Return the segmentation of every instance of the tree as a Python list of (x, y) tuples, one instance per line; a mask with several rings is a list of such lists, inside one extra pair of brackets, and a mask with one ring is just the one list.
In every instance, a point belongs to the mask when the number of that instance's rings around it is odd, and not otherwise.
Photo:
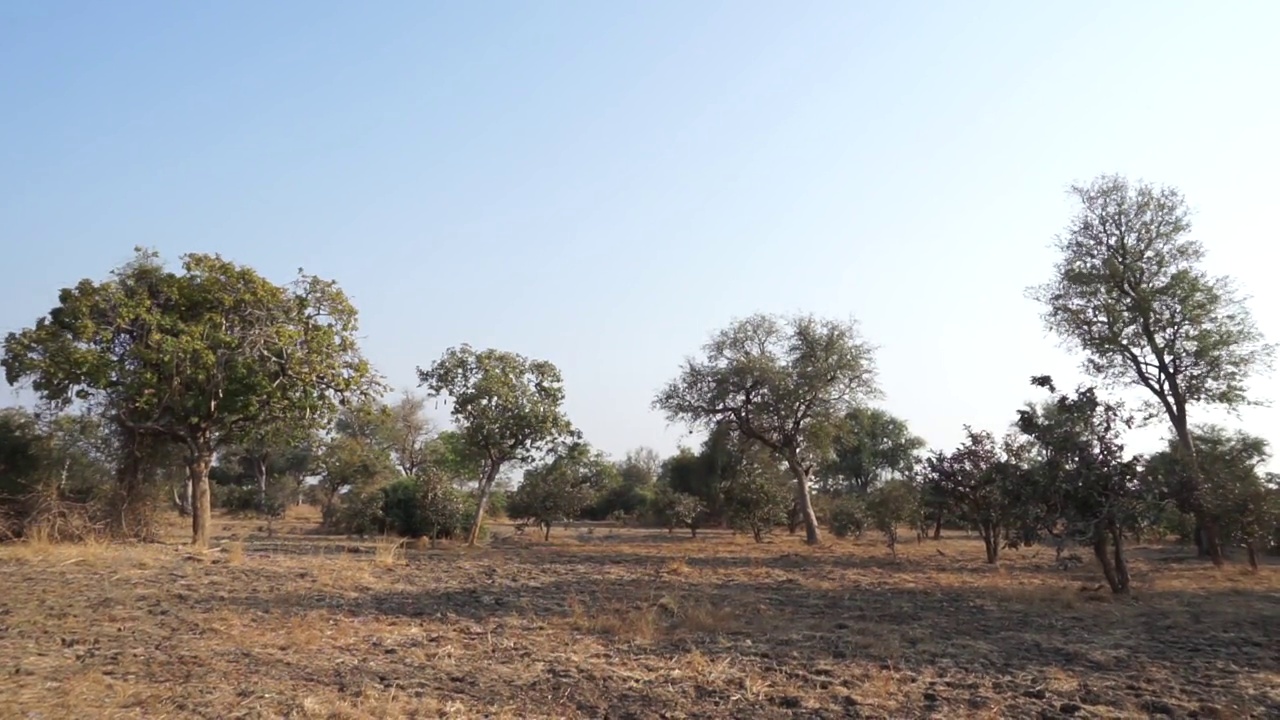
[(770, 533), (775, 526), (786, 523), (794, 494), (787, 489), (789, 484), (786, 470), (780, 467), (777, 457), (761, 445), (748, 445), (739, 449), (735, 464), (728, 470), (724, 486), (725, 503), (729, 521), (734, 528), (750, 532), (757, 543), (764, 542), (764, 536)]
[(514, 519), (533, 520), (544, 530), (544, 540), (548, 540), (554, 523), (574, 519), (590, 501), (594, 491), (603, 481), (602, 469), (607, 465), (583, 443), (571, 443), (547, 462), (525, 471), (523, 480), (508, 502), (508, 513)]
[(704, 347), (703, 359), (687, 358), (679, 376), (658, 392), (653, 404), (671, 420), (709, 429), (724, 425), (747, 440), (763, 445), (785, 462), (795, 481), (796, 503), (804, 519), (808, 544), (820, 543), (820, 535), (809, 492), (814, 469), (826, 456), (833, 429), (843, 415), (866, 400), (878, 396), (872, 347), (861, 339), (855, 324), (803, 316), (786, 317), (758, 314), (736, 322), (715, 334)]
[(645, 490), (651, 488), (656, 481), (661, 471), (662, 465), (662, 459), (656, 451), (647, 447), (640, 447), (627, 452), (623, 460), (618, 463), (618, 470), (621, 483), (627, 487)]
[(473, 545), (478, 537), (494, 483), (504, 466), (510, 463), (530, 463), (540, 453), (559, 441), (577, 435), (562, 409), (564, 398), (563, 381), (559, 371), (551, 362), (530, 359), (518, 354), (492, 349), (478, 351), (466, 344), (447, 350), (437, 362), (427, 369), (418, 368), (419, 383), (427, 387), (432, 397), (446, 396), (452, 399), (451, 416), (466, 448), (482, 461), (482, 475), (478, 486), (476, 517), (469, 534), (468, 544)]
[(1138, 386), (1151, 395), (1145, 410), (1148, 419), (1163, 415), (1170, 423), (1191, 471), (1177, 497), (1184, 510), (1194, 514), (1201, 529), (1196, 541), (1217, 565), (1222, 563), (1218, 527), (1207, 517), (1190, 423), (1190, 409), (1195, 406), (1223, 406), (1232, 410), (1251, 402), (1247, 382), (1252, 375), (1270, 367), (1275, 347), (1267, 344), (1229, 278), (1211, 275), (1201, 267), (1205, 254), (1202, 244), (1190, 237), (1189, 211), (1182, 195), (1175, 189), (1131, 182), (1118, 176), (1101, 176), (1091, 183), (1070, 188), (1082, 207), (1055, 243), (1061, 254), (1053, 280), (1029, 292), (1045, 306), (1044, 321), (1051, 331), (1085, 354), (1084, 368), (1094, 377), (1113, 386)]
[(337, 435), (329, 441), (317, 459), (318, 478), (317, 489), (321, 502), (323, 523), (331, 527), (335, 524), (338, 497), (346, 494), (353, 497), (375, 488), (389, 479), (393, 472), (388, 457), (358, 438), (346, 435)]
[(965, 426), (966, 440), (952, 453), (936, 452), (925, 461), (925, 481), (931, 492), (943, 496), (960, 519), (976, 526), (983, 540), (988, 564), (997, 564), (1003, 536), (1008, 528), (1017, 521), (1026, 507), (1016, 500), (1016, 486), (1024, 481), (1026, 470), (1021, 461), (1021, 447), (1010, 438), (998, 443), (992, 434)]
[(918, 489), (908, 478), (894, 478), (876, 486), (866, 496), (866, 512), (873, 525), (884, 534), (888, 545), (895, 559), (897, 558), (898, 528), (905, 523), (917, 523), (920, 513), (920, 497)]
[(705, 512), (705, 505), (696, 497), (687, 493), (676, 491), (668, 487), (662, 487), (659, 491), (654, 501), (657, 511), (669, 533), (677, 527), (687, 527), (691, 532), (691, 536), (695, 538)]
[(1090, 540), (1107, 582), (1115, 594), (1128, 594), (1130, 577), (1124, 551), (1124, 534), (1139, 514), (1144, 499), (1140, 487), (1141, 458), (1125, 456), (1120, 435), (1133, 424), (1120, 405), (1100, 400), (1094, 387), (1081, 387), (1072, 395), (1058, 394), (1051, 378), (1039, 375), (1031, 382), (1056, 396), (1045, 408), (1031, 406), (1019, 412), (1017, 427), (1042, 447), (1044, 458), (1039, 468), (1041, 493), (1045, 503), (1070, 526), (1078, 528), (1082, 536)]
[(394, 404), (389, 406), (387, 433), (391, 452), (400, 470), (406, 477), (415, 475), (428, 464), (430, 458), (431, 442), (435, 434), (434, 424), (425, 416), (426, 398), (406, 392)]
[(356, 344), (356, 311), (335, 283), (300, 273), (296, 281), (286, 286), (274, 285), (249, 267), (235, 264), (216, 255), (184, 254), (180, 274), (164, 269), (155, 253), (138, 249), (136, 258), (99, 284), (87, 279), (59, 294), (59, 305), (33, 327), (6, 336), (4, 366), (10, 385), (28, 381), (41, 399), (64, 405), (77, 401), (97, 401), (120, 426), (140, 434), (165, 437), (185, 445), (188, 472), (194, 489), (193, 545), (207, 547), (211, 506), (208, 473), (217, 450), (241, 437), (244, 429), (287, 417), (300, 422), (320, 423), (336, 409), (341, 398), (364, 391), (374, 379)]
[(875, 482), (892, 476), (903, 477), (915, 467), (919, 453), (925, 446), (924, 440), (912, 434), (906, 422), (881, 409), (863, 406), (850, 410), (834, 428), (833, 455), (824, 465), (819, 481), (823, 490), (833, 493), (854, 493), (865, 494)]
[[(1258, 549), (1266, 546), (1280, 518), (1276, 515), (1271, 492), (1263, 468), (1271, 457), (1269, 443), (1264, 439), (1242, 431), (1231, 431), (1215, 425), (1193, 427), (1192, 435), (1197, 451), (1197, 465), (1202, 475), (1202, 494), (1205, 514), (1221, 530), (1222, 540), (1245, 547), (1251, 567), (1256, 569)], [(1176, 438), (1171, 439), (1167, 449), (1154, 455), (1147, 463), (1148, 474), (1154, 476), (1166, 496), (1185, 484), (1185, 475), (1192, 471), (1186, 464)]]

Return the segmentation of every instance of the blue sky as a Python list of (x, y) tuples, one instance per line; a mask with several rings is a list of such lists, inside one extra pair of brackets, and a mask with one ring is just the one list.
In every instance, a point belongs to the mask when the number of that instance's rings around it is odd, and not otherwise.
[[(6, 270), (0, 283), (0, 333), (28, 325), (55, 303), (57, 289), (85, 277), (101, 278), (141, 243), (174, 258), (187, 251), (218, 252), (284, 281), (299, 267), (339, 281), (360, 307), (367, 355), (397, 387), (415, 384), (414, 370), (458, 342), (498, 347), (552, 360), (565, 372), (570, 416), (594, 443), (613, 454), (644, 443), (669, 452), (684, 435), (648, 407), (653, 394), (712, 330), (748, 313), (805, 311), (858, 319), (878, 352), (885, 403), (935, 446), (953, 445), (965, 422), (999, 431), (1033, 393), (1026, 378), (1043, 372), (1076, 381), (1075, 363), (1045, 334), (1023, 289), (1048, 277), (1054, 257), (1048, 245), (1073, 212), (1065, 187), (1109, 171), (1177, 186), (1187, 194), (1213, 269), (1236, 276), (1268, 337), (1280, 340), (1280, 292), (1275, 281), (1280, 111), (1280, 2), (710, 2), (75, 2), (11, 0), (0, 5), (0, 241)], [(1280, 442), (1280, 411), (1257, 408), (1243, 416), (1248, 429)], [(1280, 401), (1280, 382), (1268, 377), (1256, 383), (1259, 396)]]

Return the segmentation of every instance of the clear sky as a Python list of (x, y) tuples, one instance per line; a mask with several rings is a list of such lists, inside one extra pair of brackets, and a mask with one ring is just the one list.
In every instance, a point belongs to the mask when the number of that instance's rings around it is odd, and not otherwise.
[[(391, 2), (74, 2), (0, 0), (0, 333), (29, 325), (55, 303), (57, 289), (85, 277), (101, 278), (139, 243), (165, 253), (219, 252), (284, 282), (298, 267), (339, 281), (360, 307), (367, 355), (397, 387), (413, 386), (415, 370), (455, 343), (499, 347), (554, 361), (565, 374), (570, 416), (596, 445), (615, 454), (643, 443), (670, 452), (683, 435), (648, 407), (654, 392), (714, 329), (755, 310), (855, 316), (879, 350), (884, 403), (936, 447), (953, 445), (965, 423), (1000, 431), (1032, 392), (1028, 376), (1047, 372), (1074, 382), (1076, 364), (1045, 334), (1024, 288), (1048, 278), (1054, 258), (1048, 245), (1073, 211), (1065, 187), (1107, 172), (1179, 186), (1195, 209), (1195, 233), (1208, 246), (1212, 268), (1236, 276), (1266, 334), (1280, 341), (1280, 302), (1275, 257), (1280, 150), (1280, 3), (1231, 1), (927, 2)], [(1280, 443), (1280, 411), (1262, 408), (1245, 414), (1247, 428)], [(1280, 401), (1280, 383), (1270, 377), (1255, 384), (1260, 396)]]

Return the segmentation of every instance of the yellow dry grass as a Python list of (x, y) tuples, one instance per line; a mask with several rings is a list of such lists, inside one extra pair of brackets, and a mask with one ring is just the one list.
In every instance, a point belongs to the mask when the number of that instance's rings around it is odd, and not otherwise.
[(255, 521), (215, 519), (215, 544), (223, 552), (193, 553), (182, 543), (187, 527), (175, 518), (166, 545), (18, 543), (0, 547), (0, 717), (24, 717), (453, 718), (657, 717), (662, 714), (707, 717), (1146, 717), (1166, 711), (1204, 717), (1268, 717), (1280, 712), (1280, 573), (1274, 563), (1253, 575), (1237, 565), (1218, 571), (1173, 547), (1134, 549), (1135, 592), (1129, 599), (1091, 590), (1100, 580), (1089, 564), (1065, 573), (1054, 568), (1051, 551), (1008, 553), (998, 569), (982, 563), (980, 542), (963, 536), (901, 545), (895, 562), (879, 540), (831, 541), (814, 549), (785, 534), (762, 544), (724, 532), (702, 531), (698, 540), (645, 529), (556, 530), (548, 543), (498, 527), (485, 548), (315, 535), (315, 517), (303, 513), (276, 524), (270, 536)]

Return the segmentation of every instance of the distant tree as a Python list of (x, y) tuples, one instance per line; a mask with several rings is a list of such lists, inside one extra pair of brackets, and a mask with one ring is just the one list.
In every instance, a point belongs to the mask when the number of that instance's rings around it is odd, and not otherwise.
[(594, 520), (613, 519), (624, 521), (641, 513), (650, 505), (663, 462), (656, 452), (648, 448), (640, 448), (629, 452), (621, 461), (613, 463), (612, 477), (598, 492), (588, 508), (584, 510), (583, 517)]
[(828, 525), (832, 533), (838, 538), (861, 537), (867, 520), (867, 514), (864, 497), (848, 495), (837, 498), (833, 501), (829, 510)]
[[(1220, 529), (1223, 541), (1242, 546), (1246, 549), (1251, 567), (1257, 569), (1257, 552), (1266, 546), (1280, 518), (1273, 507), (1273, 493), (1269, 488), (1264, 467), (1271, 457), (1269, 443), (1264, 439), (1242, 431), (1231, 431), (1215, 425), (1193, 427), (1192, 435), (1197, 451), (1197, 466), (1202, 475), (1202, 493), (1205, 515)], [(1147, 465), (1148, 474), (1156, 477), (1166, 497), (1186, 484), (1185, 475), (1194, 469), (1188, 467), (1177, 440), (1172, 438), (1167, 449), (1152, 456)]]
[(1120, 436), (1133, 423), (1119, 405), (1101, 400), (1093, 387), (1081, 387), (1072, 395), (1058, 394), (1050, 377), (1041, 375), (1031, 381), (1055, 395), (1050, 404), (1042, 408), (1033, 405), (1019, 412), (1018, 428), (1043, 448), (1045, 458), (1038, 468), (1041, 489), (1046, 501), (1069, 526), (1074, 526), (1091, 545), (1114, 594), (1129, 593), (1130, 577), (1124, 550), (1124, 536), (1142, 510), (1144, 499), (1139, 483), (1141, 458), (1126, 456)]
[(691, 536), (696, 538), (698, 529), (705, 514), (705, 505), (696, 497), (687, 493), (675, 491), (668, 487), (664, 487), (659, 490), (654, 500), (657, 513), (670, 534), (676, 527), (687, 527), (691, 532)]
[(358, 438), (346, 435), (338, 435), (329, 441), (317, 459), (318, 478), (317, 491), (321, 502), (322, 516), (326, 525), (333, 526), (336, 517), (337, 501), (345, 494), (355, 497), (376, 489), (393, 475), (388, 457)]
[(302, 273), (290, 286), (274, 285), (249, 267), (234, 264), (217, 255), (189, 254), (182, 257), (182, 273), (165, 270), (156, 254), (139, 249), (136, 258), (99, 284), (87, 279), (59, 294), (59, 305), (32, 327), (5, 337), (3, 365), (10, 385), (28, 382), (40, 398), (63, 406), (80, 400), (105, 408), (111, 421), (139, 435), (161, 436), (184, 445), (193, 489), (193, 545), (207, 547), (211, 504), (208, 473), (217, 450), (241, 437), (244, 429), (286, 416), (300, 422), (321, 423), (337, 408), (339, 399), (365, 391), (373, 382), (372, 372), (358, 351), (356, 311), (336, 284)]
[(1088, 185), (1073, 186), (1071, 191), (1082, 207), (1056, 242), (1061, 255), (1052, 282), (1032, 289), (1030, 294), (1046, 306), (1044, 318), (1047, 327), (1086, 355), (1084, 369), (1104, 383), (1143, 387), (1151, 396), (1146, 417), (1165, 416), (1172, 426), (1181, 451), (1187, 455), (1187, 483), (1178, 493), (1179, 504), (1198, 519), (1197, 543), (1216, 565), (1223, 563), (1218, 526), (1207, 514), (1190, 422), (1192, 406), (1223, 406), (1232, 409), (1251, 403), (1247, 383), (1251, 375), (1270, 367), (1275, 347), (1267, 344), (1229, 278), (1211, 276), (1203, 267), (1204, 247), (1190, 236), (1189, 210), (1183, 197), (1176, 189), (1131, 182), (1119, 176), (1101, 176)]
[(873, 362), (873, 348), (862, 340), (854, 323), (818, 319), (811, 316), (782, 317), (759, 314), (738, 321), (715, 334), (705, 346), (703, 359), (687, 359), (679, 376), (659, 392), (653, 405), (665, 412), (669, 420), (707, 428), (727, 426), (742, 437), (766, 447), (785, 462), (795, 481), (796, 503), (804, 519), (808, 543), (820, 543), (820, 534), (809, 491), (814, 470), (829, 450), (832, 431), (847, 411), (878, 395)]
[(911, 480), (904, 478), (894, 478), (876, 486), (867, 494), (865, 507), (867, 515), (876, 529), (883, 533), (895, 560), (900, 526), (906, 524), (915, 524), (918, 520), (920, 512), (920, 495), (918, 489)]
[(999, 443), (990, 432), (976, 430), (965, 426), (966, 440), (952, 453), (936, 452), (926, 460), (924, 474), (929, 491), (945, 498), (959, 519), (976, 527), (983, 540), (988, 564), (997, 564), (1005, 532), (1018, 522), (1026, 510), (1025, 504), (1019, 501), (1015, 488), (1024, 481), (1027, 471), (1018, 455), (1019, 447), (1011, 438)]
[(652, 487), (661, 472), (662, 459), (656, 451), (647, 447), (641, 447), (629, 451), (623, 459), (617, 464), (621, 483), (630, 488), (645, 489)]
[(386, 432), (392, 455), (399, 469), (404, 476), (414, 476), (430, 462), (431, 443), (436, 433), (434, 425), (426, 415), (426, 398), (406, 392), (393, 404), (388, 407), (388, 420)]
[(493, 349), (478, 351), (466, 345), (449, 349), (430, 369), (418, 369), (420, 384), (427, 387), (432, 397), (446, 396), (452, 399), (452, 415), (457, 431), (470, 453), (481, 460), (483, 468), (477, 493), (476, 517), (469, 534), (468, 544), (473, 545), (478, 537), (494, 483), (505, 465), (512, 463), (530, 463), (541, 452), (577, 434), (563, 411), (564, 392), (561, 374), (552, 363)]
[(904, 477), (917, 465), (919, 452), (925, 447), (924, 440), (911, 433), (906, 422), (881, 409), (863, 406), (851, 409), (833, 429), (833, 455), (823, 466), (818, 482), (825, 492), (865, 494), (877, 481), (891, 477)]
[(590, 502), (595, 488), (605, 481), (602, 476), (607, 464), (602, 458), (596, 457), (584, 443), (571, 443), (547, 462), (526, 470), (522, 481), (508, 501), (508, 513), (514, 519), (535, 521), (544, 532), (544, 540), (548, 540), (554, 523), (575, 519), (583, 508)]
[(785, 523), (794, 498), (786, 469), (780, 466), (778, 459), (763, 446), (749, 444), (740, 449), (739, 458), (730, 472), (725, 483), (725, 500), (729, 521), (734, 528), (750, 532), (757, 543), (763, 542), (765, 537), (777, 526)]

